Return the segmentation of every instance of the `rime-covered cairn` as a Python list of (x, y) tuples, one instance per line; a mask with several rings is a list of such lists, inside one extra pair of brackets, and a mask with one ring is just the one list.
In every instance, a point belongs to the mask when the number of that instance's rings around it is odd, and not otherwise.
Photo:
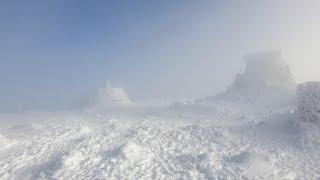
[(318, 121), (319, 123), (320, 117), (320, 82), (308, 82), (306, 83), (300, 84), (297, 89), (297, 99), (299, 115), (302, 120), (307, 121)]

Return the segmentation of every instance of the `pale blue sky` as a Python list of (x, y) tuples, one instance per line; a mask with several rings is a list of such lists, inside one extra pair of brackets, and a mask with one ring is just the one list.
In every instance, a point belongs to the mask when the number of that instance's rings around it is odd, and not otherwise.
[(285, 58), (292, 68), (299, 82), (319, 79), (320, 59), (320, 22), (319, 3), (315, 1), (266, 0), (262, 1), (248, 1), (244, 0), (218, 1), (165, 0), (155, 1), (151, 0), (92, 1), (76, 0), (66, 1), (62, 0), (52, 1), (30, 0), (31, 1), (3, 0), (0, 4), (0, 107), (3, 111), (21, 108), (53, 108), (70, 107), (82, 103), (109, 79), (117, 86), (124, 87), (132, 98), (139, 101), (166, 99), (197, 98), (214, 94), (224, 89), (232, 80), (234, 75), (244, 67), (242, 59), (243, 54), (261, 50), (282, 49)]

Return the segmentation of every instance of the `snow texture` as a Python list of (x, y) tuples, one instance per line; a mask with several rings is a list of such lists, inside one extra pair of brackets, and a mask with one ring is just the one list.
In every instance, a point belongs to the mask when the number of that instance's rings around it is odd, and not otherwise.
[(298, 107), (300, 118), (305, 121), (310, 121), (319, 122), (320, 120), (320, 82), (306, 82), (308, 83), (300, 84), (297, 89)]
[(17, 115), (0, 115), (1, 122), (10, 121), (8, 125), (0, 127), (0, 179), (320, 179), (320, 174), (318, 168), (320, 164), (320, 134), (319, 128), (308, 124), (296, 125), (297, 119), (295, 114), (288, 111), (267, 114), (255, 113), (239, 111), (237, 107), (219, 104), (208, 106), (197, 104), (184, 105), (146, 109), (142, 114), (123, 111), (119, 113), (107, 112), (98, 114), (79, 112), (29, 113)]

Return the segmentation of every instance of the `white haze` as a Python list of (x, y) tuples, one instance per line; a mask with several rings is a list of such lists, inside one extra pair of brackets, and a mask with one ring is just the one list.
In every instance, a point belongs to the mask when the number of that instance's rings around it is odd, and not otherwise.
[[(50, 19), (43, 18), (43, 24), (30, 18), (15, 30), (18, 32), (23, 31), (19, 36), (12, 37), (16, 32), (5, 32), (3, 38), (5, 43), (1, 44), (1, 75), (0, 79), (3, 86), (0, 105), (1, 109), (23, 109), (28, 106), (32, 109), (40, 109), (45, 106), (49, 109), (55, 107), (70, 107), (82, 105), (97, 89), (103, 87), (107, 79), (111, 80), (115, 85), (125, 88), (129, 96), (138, 101), (152, 101), (193, 99), (211, 95), (221, 92), (232, 82), (234, 75), (244, 69), (243, 55), (253, 52), (280, 49), (286, 62), (290, 65), (296, 80), (300, 82), (320, 79), (320, 53), (317, 48), (320, 47), (319, 2), (314, 0), (307, 1), (291, 0), (278, 1), (272, 0), (255, 2), (247, 1), (214, 2), (210, 1), (179, 3), (167, 9), (159, 16), (154, 16), (139, 19), (126, 33), (121, 34), (121, 38), (125, 39), (125, 43), (111, 43), (106, 39), (101, 38), (102, 47), (87, 52), (82, 49), (68, 49), (61, 51), (48, 51), (47, 57), (43, 52), (20, 52), (22, 47), (15, 45), (38, 39), (37, 29), (43, 33), (57, 31), (52, 26)], [(33, 56), (28, 54), (38, 54)]]
[[(149, 87), (140, 84), (136, 86), (134, 81), (127, 85), (123, 79), (121, 84), (128, 87), (129, 93), (136, 97), (147, 99), (155, 97), (160, 98), (196, 98), (217, 93), (225, 89), (232, 81), (235, 74), (243, 70), (245, 63), (242, 56), (248, 53), (270, 50), (281, 50), (284, 58), (291, 68), (297, 83), (320, 79), (320, 52), (318, 48), (320, 44), (320, 25), (318, 21), (320, 14), (318, 10), (320, 3), (316, 1), (261, 1), (257, 2), (245, 1), (234, 1), (227, 3), (214, 3), (209, 1), (200, 5), (191, 3), (185, 7), (174, 7), (163, 17), (156, 19), (158, 24), (153, 22), (137, 24), (136, 31), (139, 37), (149, 42), (147, 51), (133, 53), (137, 56), (152, 63), (157, 60), (168, 64), (161, 66), (163, 73), (158, 76), (159, 69), (151, 65), (146, 68), (146, 72), (155, 72), (156, 76), (145, 80)], [(139, 79), (138, 84), (144, 81)], [(171, 33), (167, 33), (169, 28)]]
[[(307, 81), (320, 81), (320, 52), (318, 48), (320, 44), (320, 1), (237, 1), (225, 2), (202, 1), (198, 4), (189, 2), (184, 6), (173, 6), (164, 14), (136, 24), (127, 35), (126, 46), (115, 44), (106, 52), (88, 53), (85, 58), (103, 60), (93, 61), (102, 66), (97, 67), (79, 62), (84, 68), (78, 75), (75, 82), (63, 81), (70, 88), (58, 89), (64, 98), (57, 103), (64, 104), (70, 103), (71, 99), (84, 98), (85, 102), (70, 110), (49, 110), (45, 112), (37, 109), (15, 113), (0, 113), (0, 179), (159, 179), (284, 179), (288, 180), (305, 179), (320, 179), (320, 86), (320, 82), (301, 83)], [(32, 105), (36, 102), (31, 99), (43, 99), (44, 104), (55, 99), (48, 87), (45, 93), (49, 99), (35, 91), (28, 102)], [(20, 104), (19, 94), (25, 90), (17, 88), (17, 97), (7, 96), (3, 99)], [(109, 71), (105, 71), (102, 61), (106, 59), (111, 59)], [(68, 67), (63, 67), (60, 72), (71, 70), (73, 63)], [(124, 61), (115, 61), (128, 58), (134, 62)], [(40, 88), (34, 84), (29, 85), (36, 89)], [(116, 49), (117, 53), (110, 55), (111, 51)], [(64, 76), (56, 78), (62, 81)], [(80, 52), (75, 57), (82, 56)], [(8, 87), (15, 86), (8, 83)]]

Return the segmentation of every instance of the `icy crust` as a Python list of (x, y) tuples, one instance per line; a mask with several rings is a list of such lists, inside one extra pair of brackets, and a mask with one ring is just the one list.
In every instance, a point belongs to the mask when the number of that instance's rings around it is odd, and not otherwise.
[(320, 120), (320, 82), (306, 82), (308, 83), (301, 84), (298, 86), (297, 91), (298, 106), (299, 114), (300, 118), (304, 121), (314, 121), (319, 122)]

